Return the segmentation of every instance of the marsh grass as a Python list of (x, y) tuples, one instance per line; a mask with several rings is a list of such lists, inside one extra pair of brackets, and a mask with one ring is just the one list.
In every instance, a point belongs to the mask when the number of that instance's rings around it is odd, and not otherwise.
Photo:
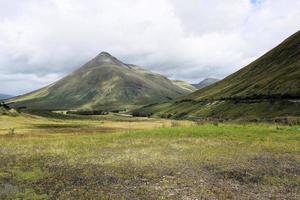
[[(181, 121), (176, 121), (179, 126), (173, 127), (173, 121), (163, 120), (140, 120), (128, 122), (124, 119), (117, 121), (103, 120), (55, 120), (44, 118), (38, 118), (24, 124), (23, 119), (17, 118), (15, 123), (9, 122), (25, 137), (0, 137), (0, 185), (9, 184), (12, 188), (17, 188), (17, 192), (11, 193), (0, 192), (1, 198), (12, 199), (151, 199), (278, 199), (299, 199), (300, 173), (300, 134), (296, 127), (290, 127), (262, 124), (207, 124), (199, 125)], [(98, 128), (109, 128), (108, 133)]]

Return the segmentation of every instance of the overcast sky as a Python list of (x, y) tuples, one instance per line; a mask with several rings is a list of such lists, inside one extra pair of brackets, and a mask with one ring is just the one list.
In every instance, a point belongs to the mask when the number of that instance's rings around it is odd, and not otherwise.
[(102, 51), (107, 51), (127, 63), (137, 64), (171, 78), (186, 80), (190, 82), (198, 82), (204, 78), (211, 77), (222, 78), (241, 68), (278, 44), (284, 39), (300, 29), (300, 0), (294, 0), (132, 0), (0, 0), (0, 93), (20, 94), (39, 88), (55, 81), (79, 67)]

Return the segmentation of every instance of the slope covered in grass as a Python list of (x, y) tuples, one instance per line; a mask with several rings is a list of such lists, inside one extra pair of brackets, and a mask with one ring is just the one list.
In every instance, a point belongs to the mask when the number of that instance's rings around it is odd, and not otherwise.
[(147, 104), (169, 100), (191, 92), (190, 90), (173, 84), (172, 81), (161, 75), (153, 73), (136, 66), (123, 63), (106, 52), (103, 52), (79, 69), (66, 77), (51, 85), (37, 91), (10, 100), (11, 106), (16, 107), (26, 107), (31, 109), (70, 110), (68, 109), (85, 110), (122, 110), (136, 108)]
[(185, 99), (201, 100), (206, 99), (239, 98), (247, 98), (270, 97), (274, 96), (283, 97), (291, 97), (300, 98), (300, 31), (299, 31), (284, 41), (279, 45), (252, 63), (233, 74), (213, 85), (198, 91), (184, 98)]
[(177, 85), (178, 87), (182, 88), (191, 92), (193, 92), (197, 90), (197, 88), (185, 81), (177, 80), (172, 80), (173, 84)]
[(153, 115), (163, 117), (186, 118), (202, 118), (211, 117), (215, 118), (244, 119), (260, 119), (281, 117), (294, 116), (300, 116), (300, 32), (297, 32), (279, 45), (252, 63), (224, 79), (214, 84), (171, 102), (170, 103), (158, 104), (151, 106), (147, 106), (134, 112), (137, 115), (144, 115), (148, 116)]

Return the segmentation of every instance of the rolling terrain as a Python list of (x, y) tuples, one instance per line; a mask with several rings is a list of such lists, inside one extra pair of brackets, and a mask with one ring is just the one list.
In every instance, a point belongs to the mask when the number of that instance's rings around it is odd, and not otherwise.
[(29, 109), (52, 110), (103, 110), (107, 111), (124, 110), (128, 110), (142, 106), (147, 104), (165, 101), (187, 94), (191, 92), (190, 88), (175, 85), (172, 81), (161, 75), (150, 72), (135, 65), (126, 64), (120, 61), (106, 52), (103, 52), (76, 71), (62, 79), (44, 88), (9, 100), (10, 105), (16, 108), (21, 107), (25, 107)]
[(273, 119), (279, 117), (300, 116), (300, 32), (297, 32), (279, 45), (255, 61), (235, 73), (212, 85), (197, 91), (188, 95), (167, 103), (148, 106), (134, 112), (137, 115), (151, 115), (163, 117), (182, 118), (205, 118), (209, 117), (227, 119), (238, 119), (243, 118), (252, 120), (257, 119)]

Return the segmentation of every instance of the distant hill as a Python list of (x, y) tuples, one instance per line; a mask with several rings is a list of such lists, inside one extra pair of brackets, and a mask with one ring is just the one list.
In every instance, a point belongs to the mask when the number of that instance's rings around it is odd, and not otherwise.
[(143, 114), (177, 118), (208, 118), (206, 117), (236, 119), (242, 118), (251, 119), (257, 119), (272, 118), (290, 116), (300, 116), (300, 30), (279, 45), (252, 63), (224, 79), (210, 86), (206, 87), (188, 95), (171, 102), (146, 107), (135, 112)]
[(204, 88), (205, 87), (209, 86), (217, 82), (218, 80), (219, 82), (219, 79), (211, 78), (207, 78), (197, 84), (192, 84), (195, 88), (200, 89)]
[(148, 104), (169, 100), (190, 93), (190, 89), (180, 87), (167, 78), (161, 75), (153, 73), (135, 65), (126, 64), (106, 52), (103, 52), (71, 74), (60, 80), (46, 87), (28, 94), (17, 97), (9, 101), (10, 105), (15, 108), (20, 107), (26, 107), (30, 109), (69, 110), (103, 110), (107, 111), (124, 110), (128, 110)]
[(4, 94), (0, 94), (0, 100), (4, 100), (7, 99), (14, 97), (12, 95)]
[(197, 90), (197, 88), (185, 81), (177, 80), (172, 80), (173, 84), (174, 84), (183, 89), (188, 91), (193, 92)]

